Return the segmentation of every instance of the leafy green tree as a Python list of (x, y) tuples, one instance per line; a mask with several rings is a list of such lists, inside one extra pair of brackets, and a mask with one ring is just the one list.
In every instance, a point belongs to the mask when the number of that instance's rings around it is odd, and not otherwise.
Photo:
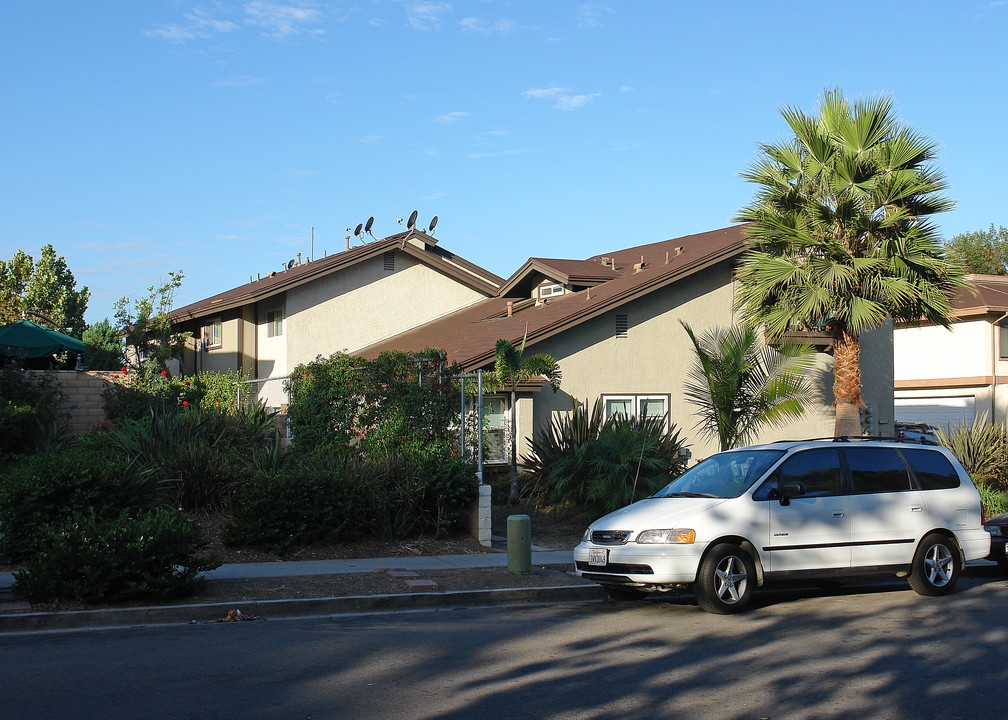
[(148, 295), (135, 301), (132, 308), (128, 297), (121, 298), (114, 306), (118, 332), (124, 336), (128, 350), (127, 365), (137, 371), (147, 359), (154, 361), (160, 369), (170, 372), (167, 364), (170, 359), (180, 359), (185, 348), (186, 340), (193, 335), (188, 332), (174, 332), (170, 316), (175, 294), (181, 286), (184, 275), (183, 270), (169, 273), (169, 280), (158, 286), (148, 286)]
[(785, 339), (774, 348), (765, 346), (758, 337), (756, 328), (746, 324), (732, 326), (728, 328), (713, 328), (699, 337), (685, 322), (680, 321), (693, 344), (696, 358), (685, 386), (685, 396), (698, 407), (698, 426), (702, 436), (718, 439), (721, 451), (748, 444), (765, 424), (776, 428), (801, 417), (815, 396), (814, 389), (805, 374), (812, 364), (816, 355), (810, 345)]
[(969, 273), (995, 275), (1008, 275), (1008, 228), (1000, 225), (996, 231), (992, 223), (988, 230), (982, 230), (957, 234), (945, 244), (949, 252), (961, 262)]
[(84, 331), (82, 339), (87, 348), (84, 354), (85, 365), (92, 370), (115, 370), (121, 368), (123, 361), (123, 349), (122, 340), (118, 332), (112, 325), (110, 319), (106, 318), (90, 326)]
[(27, 312), (40, 314), (59, 329), (75, 337), (80, 338), (86, 326), (84, 318), (91, 292), (86, 286), (77, 290), (75, 278), (62, 255), (58, 256), (50, 243), (41, 248), (41, 254), (37, 262), (29, 255), (19, 249), (10, 261), (0, 261), (0, 319), (4, 324), (23, 319)]
[(786, 332), (824, 326), (833, 339), (834, 359), (835, 435), (861, 435), (859, 408), (864, 405), (861, 387), (860, 335), (881, 325), (890, 316), (897, 321), (916, 323), (924, 319), (948, 327), (952, 313), (950, 297), (954, 288), (966, 285), (960, 264), (949, 260), (930, 216), (953, 208), (954, 203), (940, 194), (947, 186), (942, 173), (932, 165), (938, 145), (896, 119), (890, 98), (846, 100), (839, 89), (825, 92), (815, 117), (791, 106), (781, 111), (794, 136), (774, 144), (763, 144), (758, 158), (742, 175), (757, 186), (756, 199), (740, 210), (735, 219), (744, 223), (752, 245), (738, 266), (739, 291), (735, 305), (751, 323), (764, 324), (768, 339), (775, 342)]
[(490, 387), (510, 390), (510, 408), (511, 422), (510, 445), (511, 483), (509, 501), (514, 504), (519, 499), (519, 490), (517, 477), (516, 422), (516, 390), (517, 384), (537, 376), (545, 377), (555, 393), (559, 388), (562, 375), (558, 364), (555, 359), (546, 354), (524, 355), (527, 337), (527, 332), (520, 345), (517, 349), (508, 339), (498, 339), (495, 348), (495, 367), (493, 373), (485, 377), (484, 381)]

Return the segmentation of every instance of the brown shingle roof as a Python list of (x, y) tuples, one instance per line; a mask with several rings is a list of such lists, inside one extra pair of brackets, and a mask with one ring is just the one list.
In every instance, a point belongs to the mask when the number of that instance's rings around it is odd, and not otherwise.
[(1001, 313), (1008, 311), (1008, 277), (988, 275), (970, 274), (966, 278), (972, 283), (971, 287), (956, 289), (953, 301), (953, 306), (960, 318), (996, 312)]
[[(616, 259), (616, 271), (612, 279), (580, 292), (566, 294), (538, 305), (520, 296), (509, 297), (502, 294), (356, 351), (360, 356), (374, 357), (386, 350), (420, 350), (428, 346), (445, 350), (450, 361), (458, 362), (468, 370), (481, 367), (492, 361), (495, 343), (500, 337), (519, 343), (527, 330), (529, 346), (719, 262), (736, 256), (745, 250), (746, 243), (742, 225), (722, 229), (617, 251), (604, 257)], [(576, 264), (580, 267), (596, 261), (601, 268), (601, 255), (587, 261), (550, 261)], [(644, 255), (644, 268), (636, 272), (634, 266)], [(514, 302), (512, 317), (507, 317), (507, 303)]]
[[(436, 240), (419, 231), (397, 233), (397, 234), (299, 265), (204, 299), (172, 311), (172, 320), (177, 322), (214, 314), (264, 299), (394, 249), (404, 252), (485, 295), (495, 295), (504, 279), (436, 245)], [(423, 243), (423, 247), (404, 241), (408, 236)]]

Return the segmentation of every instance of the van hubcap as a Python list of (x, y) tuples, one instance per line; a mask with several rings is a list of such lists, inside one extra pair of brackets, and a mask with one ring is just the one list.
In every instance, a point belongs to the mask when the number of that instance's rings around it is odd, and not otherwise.
[(924, 563), (928, 580), (934, 587), (942, 587), (950, 582), (954, 568), (952, 555), (949, 549), (940, 543), (929, 548), (924, 559)]
[(717, 597), (726, 604), (733, 604), (739, 601), (746, 590), (747, 576), (743, 563), (736, 556), (728, 556), (721, 560), (715, 569)]

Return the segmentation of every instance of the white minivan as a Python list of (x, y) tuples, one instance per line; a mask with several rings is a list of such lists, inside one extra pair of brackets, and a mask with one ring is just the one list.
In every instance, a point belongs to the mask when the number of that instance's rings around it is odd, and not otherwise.
[(639, 598), (654, 592), (676, 591), (690, 584), (700, 606), (711, 613), (736, 613), (748, 604), (754, 587), (775, 580), (889, 573), (908, 578), (910, 586), (921, 595), (941, 595), (952, 591), (965, 562), (987, 556), (991, 537), (983, 528), (980, 496), (965, 470), (947, 449), (933, 445), (840, 438), (836, 440), (789, 441), (723, 452), (702, 461), (655, 494), (594, 521), (574, 551), (577, 574), (603, 585), (614, 599)]

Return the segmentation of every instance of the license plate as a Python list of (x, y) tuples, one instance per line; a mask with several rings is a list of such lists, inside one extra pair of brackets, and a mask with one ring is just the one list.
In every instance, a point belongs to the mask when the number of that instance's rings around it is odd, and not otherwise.
[(608, 548), (589, 548), (589, 560), (588, 564), (591, 566), (604, 566), (608, 564)]

